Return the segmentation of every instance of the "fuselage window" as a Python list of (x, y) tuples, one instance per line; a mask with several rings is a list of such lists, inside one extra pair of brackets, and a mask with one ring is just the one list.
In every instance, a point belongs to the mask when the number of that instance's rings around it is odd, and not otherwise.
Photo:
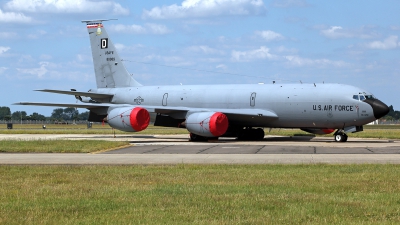
[(358, 100), (359, 100), (359, 96), (357, 95), (353, 95), (353, 99)]
[(361, 95), (359, 96), (361, 101), (364, 101), (365, 99), (364, 95)]

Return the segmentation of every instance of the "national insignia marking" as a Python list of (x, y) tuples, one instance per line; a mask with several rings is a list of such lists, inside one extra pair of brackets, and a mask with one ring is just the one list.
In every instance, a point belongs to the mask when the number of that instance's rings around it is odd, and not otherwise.
[(135, 99), (134, 98), (134, 102), (138, 105), (141, 105), (142, 102), (144, 102), (144, 99), (139, 96)]

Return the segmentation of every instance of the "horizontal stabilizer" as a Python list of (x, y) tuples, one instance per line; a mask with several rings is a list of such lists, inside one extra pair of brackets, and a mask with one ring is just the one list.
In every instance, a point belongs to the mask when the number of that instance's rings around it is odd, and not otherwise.
[(43, 89), (41, 90), (34, 90), (36, 91), (47, 92), (60, 94), (73, 95), (89, 97), (93, 98), (98, 99), (110, 98), (114, 96), (115, 95), (109, 94), (105, 94), (89, 92), (85, 92), (71, 91), (55, 90), (47, 89)]

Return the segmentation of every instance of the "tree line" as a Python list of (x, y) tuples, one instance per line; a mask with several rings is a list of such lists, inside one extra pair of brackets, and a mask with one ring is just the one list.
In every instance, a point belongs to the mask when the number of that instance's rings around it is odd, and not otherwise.
[(60, 121), (75, 120), (82, 120), (84, 121), (88, 119), (89, 115), (89, 111), (87, 111), (80, 113), (77, 109), (73, 108), (58, 108), (54, 109), (50, 116), (48, 117), (45, 116), (36, 112), (33, 113), (29, 115), (24, 111), (19, 111), (11, 112), (10, 108), (5, 106), (1, 107), (0, 108), (0, 120), (7, 120), (5, 121), (13, 120), (39, 120), (43, 121), (48, 120), (56, 120)]
[(381, 119), (392, 120), (399, 120), (400, 118), (400, 111), (395, 111), (392, 105), (390, 105), (389, 108), (389, 113)]

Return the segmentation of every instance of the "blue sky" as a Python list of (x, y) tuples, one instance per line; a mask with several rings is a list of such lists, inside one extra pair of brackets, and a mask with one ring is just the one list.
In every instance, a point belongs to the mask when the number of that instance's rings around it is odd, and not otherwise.
[(400, 111), (399, 89), (400, 79), (400, 2), (396, 0), (375, 1), (369, 0), (360, 1), (262, 0), (177, 0), (152, 1), (36, 0), (0, 0), (0, 81), (1, 94), (0, 106), (9, 106), (13, 112), (24, 110), (29, 114), (36, 112), (49, 116), (54, 108), (49, 107), (15, 106), (11, 103), (22, 101), (58, 102), (75, 103), (74, 97), (32, 91), (36, 89), (53, 89), (86, 91), (95, 87), (95, 82), (89, 40), (85, 24), (80, 20), (118, 18), (104, 24), (125, 63), (128, 70), (141, 84), (148, 85), (204, 84), (278, 82), (287, 83), (300, 82), (317, 83), (324, 82), (349, 84), (367, 89), (384, 102)]

